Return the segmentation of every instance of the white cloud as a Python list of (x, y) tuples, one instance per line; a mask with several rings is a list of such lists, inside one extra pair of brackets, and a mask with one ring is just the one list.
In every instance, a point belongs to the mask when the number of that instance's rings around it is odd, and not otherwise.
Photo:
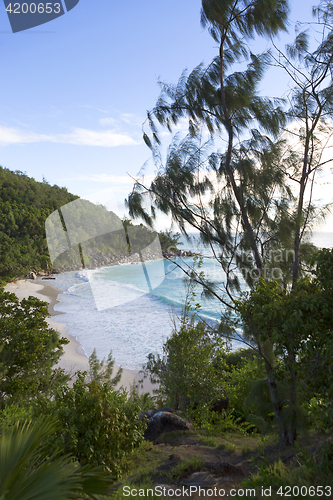
[(129, 136), (130, 135), (116, 133), (111, 130), (102, 131), (88, 130), (90, 129), (75, 128), (72, 133), (62, 136), (58, 136), (56, 142), (68, 143), (70, 144), (92, 146), (107, 147), (111, 147), (129, 145), (135, 145), (140, 144)]
[(120, 116), (121, 120), (127, 124), (129, 124), (139, 126), (141, 127), (143, 122), (142, 117), (139, 116), (134, 114), (128, 113), (122, 113)]
[(106, 118), (101, 118), (99, 121), (100, 124), (103, 125), (113, 125), (117, 122), (116, 121), (114, 118), (108, 117)]
[(135, 141), (130, 135), (126, 134), (117, 133), (112, 130), (105, 130), (101, 131), (79, 128), (73, 128), (71, 132), (66, 134), (41, 134), (27, 131), (15, 128), (0, 126), (0, 145), (26, 144), (31, 143), (47, 142), (78, 145), (85, 146), (110, 147), (123, 146), (131, 146), (141, 144), (141, 142)]
[(28, 132), (23, 130), (12, 128), (0, 126), (0, 145), (7, 145), (23, 143), (43, 142), (52, 140), (53, 137), (42, 134), (37, 134), (32, 132)]

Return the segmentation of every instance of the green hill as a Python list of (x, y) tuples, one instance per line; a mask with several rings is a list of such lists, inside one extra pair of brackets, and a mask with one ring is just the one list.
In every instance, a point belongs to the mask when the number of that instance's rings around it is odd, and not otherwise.
[(56, 185), (52, 186), (46, 182), (38, 182), (19, 171), (13, 172), (5, 168), (0, 167), (0, 279), (6, 281), (25, 274), (32, 269), (52, 269), (47, 247), (44, 224), (47, 217), (55, 210), (65, 204), (78, 198), (78, 197), (68, 192), (66, 188), (61, 188)]
[[(19, 171), (14, 172), (0, 166), (0, 283), (24, 276), (30, 271), (52, 270), (45, 232), (45, 222), (50, 214), (79, 197), (56, 185), (52, 186), (46, 182), (38, 182)], [(160, 250), (173, 252), (178, 248), (180, 235), (168, 231), (159, 233), (161, 248), (153, 244), (157, 233), (149, 230), (141, 224), (135, 225), (128, 219), (122, 220), (103, 206), (94, 204), (86, 200), (82, 200), (78, 207), (68, 208), (70, 217), (77, 222), (76, 232), (71, 227), (70, 240), (84, 242), (81, 246), (76, 244), (67, 251), (59, 251), (59, 258), (53, 264), (58, 271), (68, 271), (78, 269), (85, 265), (94, 268), (126, 261), (138, 261), (140, 256), (135, 254), (146, 247), (145, 259), (160, 258)], [(111, 235), (103, 231), (99, 232), (100, 236), (91, 239), (87, 238), (87, 234), (96, 234), (95, 226), (102, 227), (104, 222), (105, 227), (113, 226), (114, 230)], [(65, 227), (63, 221), (57, 229), (62, 233)], [(147, 253), (147, 245), (152, 245)], [(59, 237), (60, 247), (63, 239)]]

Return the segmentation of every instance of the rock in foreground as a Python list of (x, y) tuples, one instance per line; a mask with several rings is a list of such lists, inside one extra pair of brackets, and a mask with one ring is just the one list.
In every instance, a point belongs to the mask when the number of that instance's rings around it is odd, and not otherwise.
[(173, 413), (165, 411), (158, 411), (149, 420), (147, 428), (144, 435), (145, 439), (153, 441), (161, 434), (167, 432), (175, 431), (179, 430), (186, 431), (194, 430), (193, 425), (185, 419)]

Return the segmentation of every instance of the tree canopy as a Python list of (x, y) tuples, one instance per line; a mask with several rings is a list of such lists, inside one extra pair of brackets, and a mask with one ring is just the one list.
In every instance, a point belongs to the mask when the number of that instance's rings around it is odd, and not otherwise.
[[(317, 16), (310, 45), (309, 34), (304, 31), (297, 33), (294, 43), (287, 46), (284, 52), (275, 46), (274, 37), (287, 27), (288, 3), (283, 1), (202, 0), (201, 22), (218, 45), (218, 53), (208, 66), (201, 64), (189, 73), (184, 72), (176, 85), (161, 84), (161, 93), (154, 108), (146, 116), (151, 132), (144, 132), (144, 140), (151, 149), (157, 175), (148, 187), (138, 179), (127, 201), (131, 216), (140, 217), (151, 226), (159, 211), (170, 216), (184, 234), (193, 229), (198, 231), (203, 242), (209, 246), (226, 277), (221, 285), (206, 281), (200, 272), (187, 273), (192, 280), (202, 285), (207, 296), (212, 295), (240, 315), (237, 300), (243, 297), (242, 281), (255, 290), (252, 297), (261, 312), (261, 292), (278, 315), (276, 300), (281, 300), (281, 314), (299, 306), (306, 307), (307, 297), (315, 309), (318, 292), (314, 284), (297, 283), (311, 271), (307, 258), (315, 249), (306, 238), (317, 220), (325, 215), (326, 206), (314, 206), (313, 189), (318, 174), (326, 162), (323, 153), (331, 135), (332, 99), (332, 11), (330, 2), (324, 2), (314, 11)], [(310, 332), (294, 318), (292, 334), (282, 318), (276, 329), (280, 334), (273, 338), (267, 333), (272, 324), (272, 316), (269, 321), (258, 323), (257, 333), (252, 332), (255, 346), (265, 359), (267, 378), (282, 443), (291, 444), (295, 438), (296, 406), (290, 403), (292, 414), (289, 430), (280, 410), (283, 400), (278, 390), (278, 374), (270, 364), (270, 352), (284, 359), (284, 368), (291, 378), (295, 361)], [(277, 66), (290, 77), (288, 99), (263, 96), (260, 87), (264, 74), (271, 66)], [(159, 131), (165, 127), (171, 132), (185, 119), (188, 123), (188, 134), (183, 138), (175, 134), (164, 159)], [(258, 55), (251, 52), (251, 41), (261, 37), (270, 37), (272, 49)], [(221, 332), (236, 332), (228, 317), (221, 319)], [(245, 314), (242, 321), (252, 330), (255, 324)], [(315, 327), (311, 317), (303, 312), (309, 319), (309, 328)], [(147, 196), (151, 204), (151, 210), (145, 209)], [(287, 342), (287, 330), (294, 341)], [(293, 392), (297, 380), (289, 386)], [(289, 286), (296, 291), (290, 294)], [(318, 32), (322, 35), (318, 43)]]
[[(307, 33), (298, 33), (294, 44), (288, 46), (285, 54), (272, 51), (254, 55), (248, 43), (256, 36), (272, 36), (286, 29), (288, 6), (286, 2), (231, 2), (225, 1), (204, 1), (202, 5), (202, 22), (219, 44), (219, 53), (207, 67), (200, 63), (189, 75), (185, 70), (176, 85), (161, 84), (161, 93), (154, 108), (148, 112), (147, 120), (151, 133), (144, 132), (144, 138), (151, 150), (158, 173), (150, 186), (144, 186), (139, 179), (127, 200), (131, 216), (143, 218), (151, 226), (159, 211), (169, 215), (185, 234), (191, 227), (199, 232), (203, 241), (216, 250), (216, 256), (227, 276), (224, 296), (228, 297), (229, 291), (239, 291), (239, 270), (249, 286), (261, 276), (295, 284), (302, 272), (303, 256), (309, 249), (305, 237), (319, 214), (312, 200), (314, 180), (324, 162), (322, 158), (323, 147), (330, 133), (327, 119), (331, 115), (330, 46), (330, 11), (318, 10), (319, 18), (317, 28), (323, 30), (323, 40), (312, 53), (308, 51)], [(265, 72), (271, 65), (278, 65), (289, 75), (294, 86), (287, 101), (260, 95), (260, 85)], [(161, 126), (172, 131), (184, 118), (189, 122), (188, 135), (182, 140), (177, 134), (169, 147), (165, 161), (161, 152), (159, 131)], [(143, 202), (146, 196), (150, 196), (152, 211), (145, 210)], [(247, 59), (247, 67), (242, 71), (238, 70)]]
[(0, 252), (1, 256), (0, 269), (0, 279), (8, 280), (25, 274), (32, 269), (52, 269), (48, 252), (45, 234), (45, 220), (52, 212), (68, 202), (75, 200), (77, 196), (70, 194), (65, 188), (61, 188), (56, 185), (52, 186), (46, 182), (38, 182), (19, 171), (13, 172), (0, 166)]
[(62, 371), (54, 368), (63, 352), (63, 345), (68, 344), (68, 339), (60, 338), (58, 332), (48, 326), (46, 319), (48, 315), (48, 304), (33, 297), (20, 301), (14, 294), (0, 290), (0, 368), (1, 372), (0, 383), (0, 407), (15, 402), (28, 401), (32, 398), (42, 393), (47, 394), (58, 384), (64, 383), (68, 378)]

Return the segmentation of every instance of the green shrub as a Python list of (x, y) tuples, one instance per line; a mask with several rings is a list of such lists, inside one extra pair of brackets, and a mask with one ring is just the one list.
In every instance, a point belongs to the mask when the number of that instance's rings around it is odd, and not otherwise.
[(252, 423), (245, 421), (239, 417), (235, 417), (232, 410), (227, 413), (221, 413), (210, 410), (209, 406), (205, 405), (200, 407), (197, 409), (190, 409), (189, 414), (192, 422), (195, 427), (199, 429), (204, 429), (209, 433), (232, 431), (236, 431), (241, 433), (244, 435), (251, 433), (256, 428)]
[(117, 476), (121, 473), (122, 459), (142, 442), (144, 429), (146, 424), (142, 421), (135, 419), (140, 409), (136, 403), (128, 400), (126, 392), (113, 390), (107, 383), (101, 384), (94, 380), (88, 383), (85, 382), (85, 373), (78, 373), (73, 388), (63, 387), (56, 392), (52, 400), (44, 399), (40, 401), (34, 412), (45, 414), (53, 414), (59, 421), (62, 428), (57, 434), (52, 446), (60, 446), (67, 453), (71, 453), (83, 464), (87, 463), (102, 466)]
[(112, 351), (110, 350), (109, 354), (106, 360), (104, 358), (101, 362), (97, 357), (96, 349), (94, 348), (93, 352), (89, 358), (89, 375), (90, 381), (95, 381), (101, 384), (106, 384), (113, 388), (120, 382), (123, 369), (119, 367), (116, 374), (113, 378), (114, 364), (115, 362), (112, 356)]
[(263, 488), (272, 487), (272, 500), (282, 498), (281, 492), (286, 492), (286, 488), (291, 488), (293, 492), (293, 498), (303, 498), (307, 500), (320, 497), (327, 498), (331, 498), (333, 483), (333, 444), (328, 442), (318, 448), (317, 453), (300, 452), (296, 460), (292, 466), (287, 466), (280, 460), (272, 464), (264, 463), (258, 466), (258, 472), (241, 483), (241, 487), (251, 488), (255, 488), (257, 493), (256, 499), (262, 499), (260, 493)]
[(151, 381), (159, 381), (159, 397), (176, 408), (186, 409), (189, 404), (206, 404), (222, 397), (224, 386), (223, 373), (225, 362), (221, 353), (227, 351), (226, 343), (219, 337), (210, 333), (202, 322), (195, 324), (182, 324), (179, 331), (175, 331), (163, 346), (163, 356), (150, 354), (145, 368), (146, 374), (150, 375)]
[(30, 407), (28, 408), (24, 406), (21, 406), (14, 404), (10, 405), (7, 405), (4, 409), (0, 411), (0, 428), (3, 429), (11, 427), (18, 422), (23, 422), (23, 421), (31, 419), (32, 413), (32, 408)]
[(246, 401), (254, 384), (265, 376), (265, 370), (263, 365), (258, 358), (251, 359), (245, 358), (241, 358), (241, 362), (238, 362), (237, 365), (231, 367), (226, 377), (224, 384), (224, 386), (229, 398), (229, 408), (233, 410), (235, 416), (244, 419), (248, 419), (249, 415), (253, 413), (255, 405), (248, 401)]
[(29, 400), (40, 394), (50, 394), (55, 387), (65, 383), (69, 377), (65, 375), (63, 370), (54, 367), (63, 353), (63, 345), (69, 343), (67, 339), (59, 336), (58, 332), (48, 326), (46, 319), (48, 315), (48, 304), (32, 296), (21, 301), (12, 293), (6, 292), (0, 288), (0, 408), (10, 404), (17, 403), (29, 405)]

